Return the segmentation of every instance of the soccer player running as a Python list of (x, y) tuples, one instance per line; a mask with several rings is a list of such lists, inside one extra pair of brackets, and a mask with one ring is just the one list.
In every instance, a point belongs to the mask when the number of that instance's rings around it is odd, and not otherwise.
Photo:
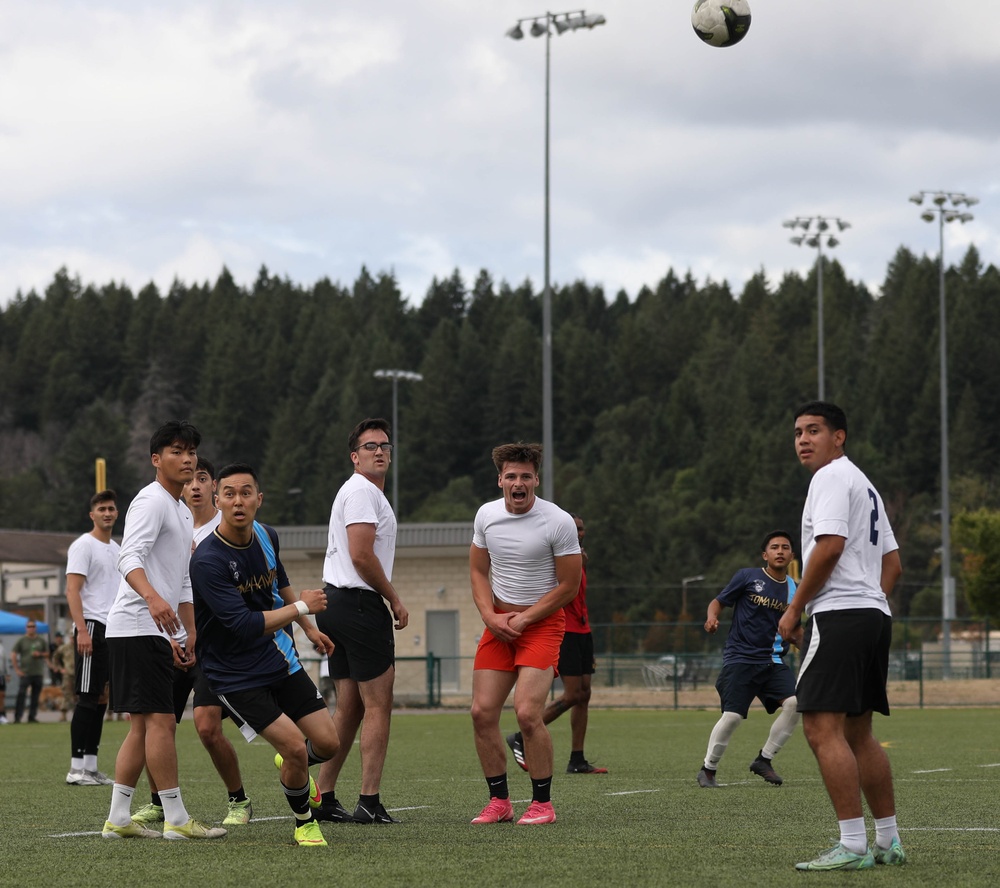
[[(253, 816), (252, 804), (244, 789), (238, 757), (232, 744), (223, 731), (222, 722), (224, 714), (221, 702), (211, 690), (198, 661), (191, 665), (175, 668), (173, 691), (175, 718), (179, 724), (194, 690), (193, 720), (200, 739), (227, 790), (227, 810), (222, 826), (245, 825)], [(215, 505), (215, 468), (211, 462), (199, 455), (193, 478), (185, 484), (182, 496), (191, 511), (193, 519), (193, 551), (219, 525), (221, 514)], [(147, 773), (152, 801), (132, 815), (133, 821), (147, 825), (162, 822), (165, 817), (155, 780)], [(173, 637), (184, 648), (187, 644), (187, 636), (183, 628)]]
[[(194, 475), (201, 435), (189, 422), (171, 421), (158, 428), (150, 440), (151, 462), (156, 471), (155, 481), (140, 490), (128, 509), (118, 565), (123, 578), (108, 617), (106, 632), (110, 664), (112, 711), (130, 713), (130, 728), (117, 756), (110, 812), (101, 835), (107, 838), (158, 838), (161, 834), (131, 819), (131, 802), (144, 765), (158, 786), (164, 812), (163, 838), (174, 840), (224, 838), (227, 830), (206, 825), (188, 815), (179, 787), (175, 736), (176, 726), (173, 698), (173, 667), (193, 665), (196, 634), (189, 570), (192, 538), (192, 514), (181, 498), (184, 485)], [(186, 651), (173, 637), (182, 626), (189, 633)]]
[(111, 536), (119, 514), (114, 490), (103, 490), (90, 499), (89, 517), (93, 528), (73, 542), (68, 550), (66, 573), (66, 595), (69, 612), (74, 625), (75, 653), (75, 670), (74, 689), (78, 699), (70, 724), (71, 764), (66, 777), (66, 784), (86, 786), (114, 784), (113, 780), (98, 770), (97, 759), (107, 705), (103, 693), (108, 680), (108, 651), (106, 639), (106, 623), (121, 580), (117, 567), (120, 549)]
[(222, 516), (218, 527), (198, 548), (190, 561), (197, 630), (197, 654), (207, 681), (249, 743), (259, 734), (274, 747), (282, 788), (296, 820), (294, 838), (299, 847), (327, 846), (311, 808), (321, 802), (307, 767), (328, 760), (339, 748), (337, 733), (322, 696), (300, 664), (288, 627), (295, 621), (307, 631), (308, 639), (329, 655), (333, 643), (314, 628), (306, 616), (326, 609), (326, 596), (322, 590), (306, 590), (296, 599), (279, 557), (278, 537), (274, 529), (254, 520), (263, 500), (256, 474), (250, 465), (236, 463), (223, 468), (218, 474), (217, 501)]
[(795, 583), (786, 573), (793, 554), (790, 534), (777, 529), (766, 536), (761, 547), (764, 567), (746, 568), (737, 572), (723, 590), (709, 603), (704, 628), (710, 634), (717, 632), (723, 607), (733, 606), (732, 624), (723, 650), (723, 666), (716, 683), (723, 714), (712, 730), (703, 766), (697, 776), (699, 787), (718, 788), (716, 776), (719, 763), (736, 729), (748, 715), (749, 707), (755, 696), (760, 699), (769, 715), (782, 708), (771, 728), (767, 741), (749, 769), (770, 784), (781, 785), (784, 780), (773, 770), (772, 759), (791, 736), (799, 719), (796, 704), (794, 676), (783, 658), (788, 653), (788, 644), (777, 635), (778, 622), (795, 593)]
[[(318, 782), (324, 801), (316, 817), (321, 820), (370, 824), (398, 824), (380, 801), (380, 786), (389, 738), (395, 671), (393, 630), (406, 628), (409, 615), (391, 582), (397, 527), (396, 518), (384, 494), (384, 484), (391, 460), (390, 425), (385, 419), (375, 418), (362, 420), (352, 431), (347, 442), (355, 473), (339, 489), (331, 509), (328, 546), (323, 571), (328, 607), (317, 619), (317, 626), (330, 637), (336, 646), (329, 660), (329, 673), (335, 684), (337, 701), (334, 720), (341, 743), (340, 751), (320, 769)], [(361, 789), (353, 815), (336, 800), (336, 782), (353, 744), (360, 725)]]
[[(582, 567), (579, 591), (572, 601), (564, 607), (565, 634), (561, 645), (557, 671), (563, 684), (563, 694), (545, 707), (542, 721), (547, 725), (566, 712), (571, 710), (571, 756), (566, 769), (568, 773), (607, 774), (607, 768), (597, 767), (585, 758), (584, 749), (591, 694), (591, 679), (596, 667), (594, 653), (593, 635), (591, 631), (586, 596), (588, 555), (582, 546), (586, 531), (584, 521), (579, 515), (572, 514), (581, 548)], [(507, 736), (506, 740), (512, 751), (516, 762), (523, 770), (527, 770), (524, 754), (523, 738), (520, 731)]]
[[(891, 769), (887, 755), (872, 732), (872, 710), (889, 715), (886, 687), (892, 624), (887, 598), (902, 572), (898, 548), (880, 495), (865, 475), (844, 454), (848, 420), (843, 410), (830, 402), (814, 401), (799, 408), (795, 416), (794, 445), (800, 463), (813, 473), (802, 516), (804, 571), (795, 596), (779, 623), (779, 633), (787, 642), (795, 639), (803, 612), (809, 617), (803, 637), (803, 654), (796, 690), (805, 736), (816, 758), (839, 823), (840, 843), (813, 860), (796, 864), (798, 870), (869, 869), (876, 864), (901, 865), (906, 858), (898, 836)], [(861, 797), (863, 793), (875, 821), (875, 844), (869, 849)]]
[(490, 794), (490, 802), (471, 823), (510, 822), (515, 818), (507, 784), (506, 751), (500, 729), (501, 708), (515, 685), (514, 705), (532, 785), (532, 802), (517, 823), (523, 825), (554, 823), (557, 817), (550, 799), (553, 770), (553, 742), (543, 720), (546, 699), (551, 689), (566, 624), (562, 608), (579, 592), (583, 558), (573, 517), (555, 505), (535, 495), (543, 452), (538, 444), (517, 444), (497, 446), (492, 453), (503, 498), (483, 505), (476, 514), (470, 557), (472, 596), (485, 625), (474, 660), (472, 718), (477, 751)]

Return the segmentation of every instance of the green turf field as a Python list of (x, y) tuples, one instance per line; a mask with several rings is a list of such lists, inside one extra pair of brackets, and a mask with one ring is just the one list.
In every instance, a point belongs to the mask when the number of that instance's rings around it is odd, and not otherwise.
[[(553, 725), (557, 764), (553, 795), (559, 822), (549, 826), (469, 825), (488, 798), (474, 752), (467, 713), (396, 713), (383, 787), (383, 801), (404, 823), (387, 827), (323, 824), (329, 848), (301, 849), (291, 843), (292, 823), (266, 743), (248, 745), (227, 725), (239, 753), (257, 820), (217, 842), (108, 841), (98, 835), (107, 813), (110, 788), (65, 786), (69, 732), (66, 724), (0, 726), (3, 778), (0, 786), (0, 884), (20, 886), (307, 886), (314, 885), (373, 886), (744, 886), (816, 882), (826, 885), (995, 886), (1000, 882), (1000, 712), (993, 710), (900, 711), (889, 719), (875, 718), (879, 737), (888, 747), (894, 770), (902, 841), (911, 860), (903, 867), (851, 873), (796, 873), (794, 863), (814, 856), (837, 841), (836, 824), (811, 754), (799, 730), (774, 763), (786, 785), (772, 788), (746, 770), (766, 735), (770, 719), (756, 710), (736, 733), (719, 771), (720, 790), (700, 790), (695, 781), (716, 712), (592, 711), (586, 753), (611, 770), (604, 776), (563, 774), (570, 739), (567, 716)], [(216, 823), (224, 816), (225, 792), (187, 718), (178, 732), (182, 791), (191, 814)], [(108, 772), (127, 723), (107, 723), (100, 767)], [(358, 765), (356, 748), (341, 780), (341, 800), (351, 809), (357, 797)], [(530, 797), (529, 778), (511, 762), (510, 784), (518, 815)], [(507, 713), (503, 725), (513, 731), (513, 715)], [(138, 805), (149, 800), (140, 786)]]

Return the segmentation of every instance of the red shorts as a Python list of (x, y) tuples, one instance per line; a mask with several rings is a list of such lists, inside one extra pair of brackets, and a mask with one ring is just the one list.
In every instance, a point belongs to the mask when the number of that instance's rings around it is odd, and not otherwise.
[(565, 626), (564, 610), (560, 609), (549, 616), (527, 627), (514, 642), (500, 641), (487, 629), (482, 633), (474, 660), (474, 670), (493, 670), (514, 673), (519, 667), (525, 666), (544, 670), (550, 668), (557, 674), (557, 667)]

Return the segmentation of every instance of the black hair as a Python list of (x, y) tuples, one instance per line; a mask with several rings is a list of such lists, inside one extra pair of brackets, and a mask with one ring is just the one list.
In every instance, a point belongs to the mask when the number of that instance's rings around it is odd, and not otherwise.
[(259, 491), (260, 483), (257, 475), (254, 469), (248, 463), (231, 463), (222, 468), (218, 473), (217, 478), (220, 487), (223, 480), (228, 477), (238, 474), (247, 474), (252, 477)]
[(794, 545), (791, 534), (786, 531), (778, 529), (770, 532), (766, 535), (761, 545), (760, 551), (765, 553), (771, 540), (779, 537), (787, 539), (794, 552)]
[(804, 404), (797, 409), (794, 416), (795, 420), (804, 415), (812, 415), (822, 417), (832, 431), (844, 430), (846, 436), (848, 429), (846, 414), (842, 408), (830, 402), (816, 400)]
[(194, 425), (187, 421), (172, 420), (165, 423), (155, 431), (150, 440), (150, 455), (159, 453), (177, 441), (196, 448), (200, 445), (201, 437), (200, 433)]
[(369, 418), (363, 420), (357, 424), (350, 434), (348, 442), (349, 452), (354, 452), (359, 446), (358, 442), (361, 435), (366, 431), (374, 429), (382, 431), (391, 439), (391, 426), (389, 422), (382, 418)]

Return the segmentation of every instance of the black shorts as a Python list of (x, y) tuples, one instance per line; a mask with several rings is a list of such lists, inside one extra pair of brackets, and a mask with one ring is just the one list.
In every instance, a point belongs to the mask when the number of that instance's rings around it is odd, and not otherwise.
[(159, 713), (174, 713), (173, 694), (173, 675), (174, 671), (172, 647), (164, 636), (114, 637), (107, 639), (110, 669), (110, 707), (112, 711), (142, 714)]
[[(92, 620), (86, 620), (86, 626), (91, 638), (93, 648), (92, 653), (82, 657), (79, 652), (75, 651), (75, 692), (79, 695), (89, 693), (99, 696), (103, 693), (109, 678), (109, 664), (107, 642), (105, 636), (105, 624)], [(78, 633), (74, 626), (74, 644)]]
[(759, 698), (768, 714), (773, 714), (786, 698), (796, 695), (795, 678), (790, 668), (784, 663), (767, 662), (763, 663), (731, 663), (723, 666), (715, 685), (720, 697), (722, 712), (735, 712), (746, 718), (753, 698)]
[(304, 669), (301, 669), (266, 686), (224, 693), (219, 698), (223, 706), (247, 741), (251, 742), (256, 736), (284, 714), (296, 722), (311, 713), (327, 709), (326, 703)]
[(892, 628), (892, 618), (875, 607), (815, 613), (806, 624), (796, 692), (799, 712), (834, 712), (857, 716), (873, 710), (889, 716), (886, 688)]
[(574, 676), (592, 675), (596, 670), (593, 637), (592, 633), (577, 633), (566, 631), (560, 649), (558, 665), (558, 674), (564, 676)]
[(348, 678), (358, 682), (372, 680), (383, 674), (394, 665), (394, 636), (392, 616), (381, 595), (371, 590), (337, 588), (326, 584), (327, 609), (316, 615), (317, 628), (331, 639), (337, 647), (329, 659), (329, 674), (334, 680)]
[(221, 707), (223, 718), (228, 714), (218, 697), (213, 693), (199, 664), (197, 663), (192, 667), (185, 670), (175, 668), (173, 686), (174, 711), (177, 723), (181, 721), (190, 693), (194, 690), (193, 708), (209, 706)]

